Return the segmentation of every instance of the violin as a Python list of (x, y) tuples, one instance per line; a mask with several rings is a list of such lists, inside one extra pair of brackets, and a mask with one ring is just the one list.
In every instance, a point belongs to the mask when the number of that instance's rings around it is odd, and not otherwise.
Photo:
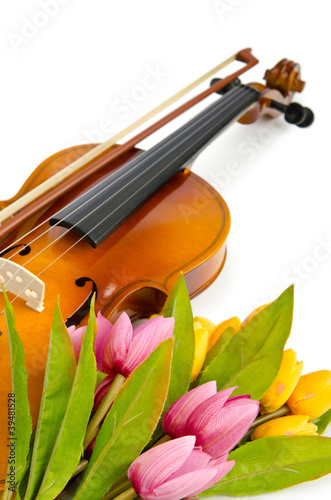
[[(58, 152), (39, 165), (12, 199), (0, 202), (0, 279), (14, 307), (17, 328), (25, 349), (32, 417), (36, 423), (42, 389), (51, 323), (56, 299), (60, 295), (60, 306), (68, 327), (85, 323), (92, 297), (96, 296), (96, 311), (113, 321), (125, 310), (132, 319), (146, 317), (160, 310), (179, 273), (183, 271), (190, 296), (195, 296), (211, 284), (222, 270), (226, 256), (226, 241), (230, 226), (230, 213), (225, 201), (213, 187), (190, 170), (194, 158), (229, 125), (236, 120), (243, 124), (253, 123), (263, 115), (274, 117), (284, 114), (287, 122), (302, 127), (310, 126), (314, 118), (312, 111), (292, 101), (295, 92), (301, 92), (304, 87), (298, 63), (284, 59), (265, 74), (265, 83), (242, 84), (239, 77), (258, 62), (249, 49), (245, 48), (155, 109), (157, 113), (234, 60), (245, 63), (241, 69), (222, 79), (214, 78), (207, 89), (121, 145), (116, 143), (143, 120), (101, 145), (93, 144), (80, 145)], [(209, 95), (217, 92), (221, 97), (177, 130), (147, 151), (137, 148), (139, 142)], [(6, 335), (1, 335), (2, 351), (1, 361), (0, 428), (7, 429), (7, 396), (11, 391), (9, 351)], [(0, 481), (4, 482), (6, 471), (6, 440), (1, 441)], [(0, 330), (5, 333), (4, 302), (1, 296)], [(153, 113), (148, 113), (143, 119), (150, 119)]]

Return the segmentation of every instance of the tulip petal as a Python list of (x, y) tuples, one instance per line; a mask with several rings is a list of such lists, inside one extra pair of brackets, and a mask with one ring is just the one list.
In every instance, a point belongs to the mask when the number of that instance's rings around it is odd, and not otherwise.
[(215, 329), (216, 325), (210, 320), (202, 317), (195, 317), (194, 319), (194, 323), (200, 323), (200, 325), (208, 331), (210, 337), (211, 333), (212, 334)]
[(196, 444), (202, 446), (204, 451), (208, 453), (213, 457), (220, 456), (234, 448), (236, 444), (240, 441), (249, 429), (257, 415), (259, 410), (259, 403), (256, 401), (250, 401), (244, 398), (242, 402), (234, 401), (224, 405), (224, 406), (213, 419), (211, 424), (201, 428), (196, 434), (197, 439)]
[(97, 315), (97, 332), (95, 342), (95, 351), (97, 366), (98, 371), (104, 372), (103, 359), (103, 354), (106, 343), (108, 338), (111, 333), (112, 328), (112, 324), (108, 320), (102, 316), (100, 312)]
[(163, 316), (155, 315), (157, 316), (152, 317), (146, 321), (141, 324), (133, 330), (133, 338), (135, 337), (142, 331), (146, 328), (146, 325), (150, 326), (164, 319)]
[[(205, 469), (193, 471), (165, 482), (154, 489), (157, 500), (177, 500), (185, 498), (189, 496), (193, 496), (203, 491), (208, 487), (213, 484), (218, 472), (216, 468), (207, 468)], [(146, 500), (152, 499), (152, 497), (148, 498), (144, 496)]]
[(123, 368), (129, 349), (132, 340), (133, 332), (132, 325), (130, 319), (126, 313), (122, 313), (112, 327), (111, 333), (105, 345), (103, 359), (104, 369), (106, 373), (110, 373), (113, 371), (123, 374)]
[(291, 415), (283, 417), (274, 419), (264, 423), (257, 427), (251, 435), (251, 439), (253, 440), (268, 436), (278, 436), (301, 435), (316, 435), (317, 426), (313, 424), (308, 422), (309, 417), (304, 415)]
[(283, 352), (283, 359), (278, 373), (273, 383), (264, 395), (260, 401), (261, 405), (261, 412), (262, 414), (274, 412), (282, 406), (288, 399), (295, 388), (299, 380), (303, 367), (303, 363), (298, 363), (296, 354), (291, 348)]
[[(196, 323), (194, 326), (195, 346), (194, 361), (193, 365), (192, 370), (191, 380), (195, 380), (195, 379), (200, 372), (204, 363), (207, 353), (208, 349), (209, 335), (207, 329), (201, 327), (200, 323)], [(195, 325), (199, 325), (198, 327)]]
[(176, 477), (180, 476), (189, 472), (193, 472), (193, 471), (206, 468), (211, 459), (210, 455), (204, 452), (199, 448), (195, 448), (181, 467), (178, 468), (172, 475), (168, 477), (168, 480), (173, 479)]
[(186, 434), (195, 435), (197, 436), (201, 430), (202, 430), (206, 427), (214, 427), (214, 419), (218, 420), (220, 411), (235, 388), (233, 387), (228, 389), (221, 391), (215, 394), (209, 398), (197, 407), (191, 414), (187, 421), (185, 432)]
[(138, 457), (131, 465), (127, 474), (136, 492), (146, 492), (154, 489), (163, 482), (180, 467), (182, 466), (189, 456), (193, 449), (195, 444), (195, 436), (186, 436), (181, 438), (172, 440), (152, 448)]
[(76, 359), (77, 363), (78, 361), (81, 347), (82, 339), (84, 333), (86, 329), (86, 326), (77, 328), (73, 325), (68, 328), (68, 332), (71, 339)]
[(122, 375), (128, 377), (134, 369), (148, 357), (156, 348), (159, 344), (173, 335), (174, 325), (174, 318), (168, 318), (158, 317), (144, 323), (144, 328), (141, 328), (138, 334), (136, 334), (132, 341), (127, 354), (126, 359), (122, 368)]
[(187, 392), (173, 404), (163, 418), (163, 428), (165, 433), (172, 437), (180, 437), (185, 435), (185, 428), (188, 419), (194, 410), (204, 402), (217, 393), (216, 381), (211, 381)]
[[(227, 461), (215, 467), (217, 471), (217, 473), (210, 483), (204, 486), (204, 490), (207, 489), (212, 486), (217, 482), (221, 480), (234, 466), (236, 461), (232, 460), (231, 461)], [(198, 492), (194, 493), (192, 494), (198, 494), (196, 493)]]
[(238, 404), (235, 402), (241, 402), (239, 403), (245, 404), (245, 401), (249, 403), (248, 404), (252, 401), (250, 395), (241, 395), (237, 396), (231, 397), (227, 400), (226, 405), (229, 406), (234, 404)]
[(226, 462), (228, 460), (229, 454), (230, 453), (224, 453), (226, 454), (222, 455), (219, 457), (210, 460), (209, 465), (214, 467)]
[(228, 320), (225, 321), (216, 326), (210, 337), (209, 342), (209, 347), (208, 347), (210, 350), (222, 335), (229, 327), (233, 327), (233, 336), (240, 329), (241, 325), (241, 321), (237, 317), (233, 317)]
[(317, 418), (331, 408), (331, 371), (327, 370), (322, 370), (301, 376), (301, 377), (296, 387), (290, 397), (287, 403), (291, 409), (293, 413), (308, 415), (312, 421)]
[[(97, 319), (97, 331), (94, 345), (98, 372), (104, 372), (103, 359), (103, 354), (106, 342), (110, 333), (112, 328), (112, 324), (98, 312)], [(81, 327), (77, 328), (73, 325), (68, 328), (68, 332), (70, 336), (72, 342), (75, 355), (77, 362), (79, 357), (81, 346), (82, 340), (86, 327)]]

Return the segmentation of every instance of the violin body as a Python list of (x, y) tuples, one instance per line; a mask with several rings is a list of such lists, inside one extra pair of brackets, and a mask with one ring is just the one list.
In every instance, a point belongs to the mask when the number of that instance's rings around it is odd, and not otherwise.
[[(96, 293), (96, 310), (113, 322), (124, 309), (132, 318), (145, 317), (160, 310), (179, 272), (184, 273), (191, 298), (202, 291), (217, 277), (223, 266), (226, 253), (225, 241), (230, 228), (230, 217), (228, 208), (219, 193), (201, 178), (185, 169), (164, 186), (132, 216), (97, 248), (93, 248), (75, 233), (58, 226), (50, 227), (47, 222), (39, 227), (40, 223), (49, 219), (53, 214), (135, 155), (140, 153), (139, 149), (134, 149), (62, 198), (33, 220), (28, 221), (1, 244), (0, 252), (21, 237), (20, 244), (29, 246), (30, 251), (25, 256), (18, 253), (19, 248), (14, 248), (3, 256), (28, 269), (45, 283), (45, 294), (44, 311), (38, 312), (27, 306), (24, 299), (17, 297), (13, 303), (17, 330), (24, 344), (29, 382), (29, 392), (33, 421), (36, 422), (41, 394), (50, 332), (54, 308), (58, 295), (61, 309), (68, 326), (85, 322), (92, 293)], [(61, 151), (41, 164), (31, 176), (20, 191), (20, 195), (71, 162), (96, 145), (84, 145)], [(6, 395), (11, 392), (10, 365), (7, 336), (3, 334), (1, 364), (2, 383), (0, 425), (1, 429), (6, 429)], [(6, 464), (5, 441), (1, 441), (1, 479), (5, 477)], [(3, 313), (0, 318), (0, 331), (7, 332)], [(4, 310), (4, 298), (0, 296), (1, 310)], [(8, 291), (9, 300), (13, 300), (13, 295)]]

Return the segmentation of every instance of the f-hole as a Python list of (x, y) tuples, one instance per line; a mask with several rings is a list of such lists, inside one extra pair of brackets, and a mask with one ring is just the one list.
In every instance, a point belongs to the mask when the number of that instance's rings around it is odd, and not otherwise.
[(17, 248), (22, 247), (24, 247), (17, 253), (22, 256), (28, 255), (31, 251), (31, 247), (29, 245), (23, 244), (18, 244), (20, 245), (15, 245), (8, 248), (2, 251), (0, 251), (0, 257), (2, 257), (11, 251)]
[(84, 287), (88, 281), (92, 283), (92, 290), (82, 305), (69, 317), (67, 319), (65, 323), (67, 327), (74, 326), (78, 326), (84, 318), (88, 315), (90, 308), (91, 301), (94, 294), (96, 300), (98, 293), (98, 289), (96, 284), (91, 278), (85, 277), (81, 277), (75, 280), (76, 286), (80, 287)]

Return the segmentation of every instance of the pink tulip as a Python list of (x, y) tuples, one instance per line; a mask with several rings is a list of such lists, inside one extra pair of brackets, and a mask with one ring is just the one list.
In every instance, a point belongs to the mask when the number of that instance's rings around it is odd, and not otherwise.
[(216, 460), (206, 453), (195, 447), (195, 436), (186, 436), (181, 438), (172, 440), (152, 448), (140, 456), (133, 462), (128, 471), (128, 476), (136, 493), (144, 500), (178, 500), (199, 494), (216, 483), (230, 471), (234, 465), (234, 461), (227, 461), (227, 455)]
[[(174, 328), (174, 318), (169, 318), (157, 317), (147, 321), (133, 330), (130, 319), (126, 313), (122, 313), (113, 325), (98, 312), (97, 319), (97, 331), (95, 343), (95, 351), (98, 371), (111, 375), (107, 379), (109, 387), (112, 380), (118, 372), (126, 377), (155, 350), (158, 345), (163, 341), (172, 336)], [(78, 328), (71, 326), (68, 331), (71, 338), (76, 358), (78, 360), (82, 341), (82, 337), (86, 327), (82, 327)]]
[(201, 404), (212, 396), (217, 393), (217, 388), (216, 381), (211, 381), (189, 391), (176, 401), (169, 409), (163, 418), (163, 427), (165, 434), (166, 434), (173, 438), (181, 437), (187, 435), (185, 429), (188, 418), (189, 418), (194, 410)]
[(196, 446), (201, 446), (204, 451), (215, 458), (223, 455), (233, 449), (244, 436), (257, 416), (259, 409), (259, 402), (250, 399), (248, 395), (233, 397), (229, 397), (235, 388), (226, 389), (218, 393), (216, 391), (216, 382), (209, 382), (190, 391), (174, 403), (163, 418), (163, 426), (164, 432), (173, 438), (189, 435), (196, 435)]
[(118, 373), (126, 377), (154, 351), (158, 346), (162, 342), (173, 335), (174, 325), (174, 318), (164, 318), (160, 316), (147, 321), (134, 330), (130, 320), (126, 313), (122, 313), (113, 326), (111, 333), (107, 338), (103, 354), (103, 359), (104, 371), (109, 374)]
[(113, 326), (110, 333), (107, 336), (103, 352), (103, 372), (108, 374), (96, 388), (93, 412), (95, 412), (108, 391), (116, 375), (120, 374), (126, 377), (156, 349), (160, 343), (172, 336), (174, 327), (174, 318), (169, 318), (157, 317), (147, 321), (133, 330), (131, 322), (127, 314), (123, 312)]
[[(97, 332), (95, 342), (95, 350), (97, 366), (98, 371), (104, 372), (103, 359), (103, 354), (106, 342), (110, 333), (112, 329), (112, 324), (105, 318), (99, 313), (98, 314), (96, 319), (97, 323)], [(81, 345), (83, 333), (85, 332), (86, 326), (78, 328), (74, 326), (70, 326), (68, 330), (73, 346), (76, 358), (77, 362), (78, 361)]]

